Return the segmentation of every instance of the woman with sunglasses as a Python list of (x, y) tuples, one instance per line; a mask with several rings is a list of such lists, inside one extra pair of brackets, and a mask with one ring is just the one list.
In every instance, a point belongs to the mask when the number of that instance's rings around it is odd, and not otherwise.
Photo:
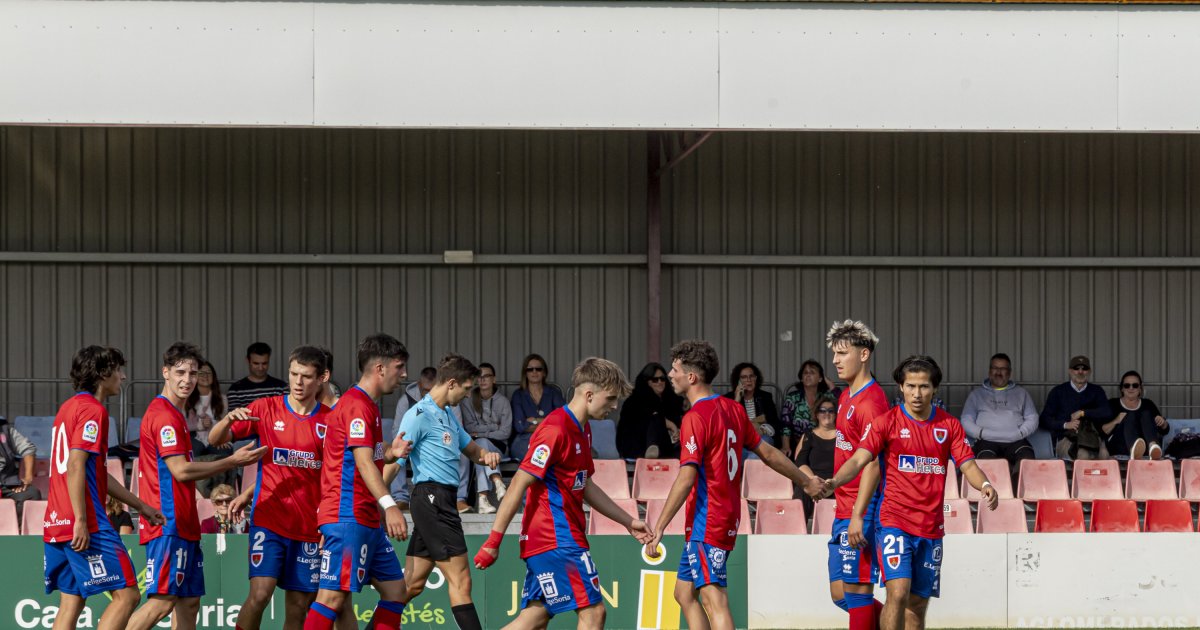
[(519, 461), (523, 459), (528, 449), (530, 437), (538, 425), (553, 411), (567, 405), (562, 393), (556, 386), (546, 384), (548, 370), (547, 363), (541, 355), (532, 352), (522, 361), (521, 376), (521, 386), (514, 392), (511, 400), (514, 436), (510, 448), (510, 457)]
[(644, 458), (674, 458), (678, 456), (679, 432), (683, 414), (683, 399), (668, 386), (666, 367), (656, 362), (651, 362), (644, 367), (636, 378), (633, 392), (622, 406), (617, 427), (617, 447), (621, 457), (628, 459)]
[[(796, 465), (807, 475), (827, 479), (834, 475), (834, 456), (836, 436), (837, 401), (832, 393), (826, 392), (819, 394), (813, 407), (815, 424), (800, 437), (793, 455)], [(794, 494), (804, 502), (806, 514), (813, 514), (813, 501), (808, 495), (798, 489)]]
[(211, 500), (215, 510), (215, 514), (201, 522), (201, 533), (207, 534), (216, 533), (232, 533), (239, 534), (246, 533), (246, 522), (243, 516), (234, 516), (231, 512), (231, 503), (235, 495), (233, 488), (227, 484), (220, 484), (213, 488), (211, 495)]
[(1131, 459), (1140, 459), (1144, 456), (1154, 460), (1161, 459), (1163, 454), (1161, 443), (1163, 438), (1170, 430), (1169, 424), (1153, 401), (1144, 398), (1143, 382), (1139, 372), (1131, 370), (1123, 375), (1120, 382), (1121, 396), (1109, 400), (1113, 419), (1101, 426), (1109, 455), (1128, 453)]

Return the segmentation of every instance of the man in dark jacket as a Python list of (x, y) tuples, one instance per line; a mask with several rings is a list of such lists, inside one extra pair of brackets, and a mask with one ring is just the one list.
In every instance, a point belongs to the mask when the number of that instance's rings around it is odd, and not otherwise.
[(0, 497), (14, 500), (19, 519), (23, 512), (23, 503), (28, 500), (39, 500), (43, 498), (39, 489), (34, 486), (36, 446), (9, 424), (5, 418), (0, 417)]
[(1072, 358), (1069, 364), (1069, 381), (1053, 388), (1047, 396), (1046, 403), (1040, 416), (1040, 426), (1052, 434), (1058, 457), (1077, 459), (1097, 459), (1103, 457), (1099, 428), (1111, 419), (1111, 410), (1103, 388), (1088, 381), (1091, 373), (1090, 359), (1086, 356), (1079, 355)]

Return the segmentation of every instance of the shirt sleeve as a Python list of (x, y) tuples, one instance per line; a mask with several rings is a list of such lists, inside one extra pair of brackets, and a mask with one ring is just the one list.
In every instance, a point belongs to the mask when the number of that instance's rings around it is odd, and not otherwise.
[(966, 438), (965, 433), (960, 423), (953, 421), (950, 431), (951, 435), (950, 440), (951, 457), (960, 469), (962, 464), (975, 458), (973, 451)]
[(375, 445), (375, 429), (370, 423), (377, 422), (377, 413), (371, 413), (360, 404), (356, 404), (347, 415), (349, 419), (346, 430), (347, 437), (346, 448), (352, 448), (365, 447), (374, 449)]
[(567, 445), (563, 439), (562, 430), (549, 424), (543, 423), (536, 428), (530, 440), (530, 446), (519, 468), (540, 480), (544, 479), (546, 470), (562, 459), (566, 453)]
[(702, 468), (704, 455), (700, 446), (707, 443), (708, 435), (707, 428), (698, 414), (690, 411), (684, 415), (680, 432), (680, 465), (694, 465)]
[[(69, 449), (76, 449), (99, 455), (102, 448), (107, 448), (107, 444), (100, 444), (101, 421), (107, 421), (107, 417), (101, 416), (95, 406), (84, 406), (78, 411), (68, 439)], [(23, 436), (18, 440), (19, 433), (14, 429), (9, 431), (13, 438), (14, 446), (19, 456), (25, 456), (19, 447), (24, 438)]]
[(868, 420), (866, 419), (860, 424), (861, 432), (857, 438), (858, 448), (867, 450), (877, 457), (882, 452), (886, 439), (889, 426), (888, 416), (885, 415), (881, 416), (876, 416)]
[(258, 436), (258, 425), (268, 421), (267, 407), (263, 402), (264, 398), (253, 402), (248, 407), (252, 416), (258, 418), (258, 421), (248, 421), (236, 420), (231, 423), (229, 429), (234, 440), (240, 440)]
[(155, 443), (161, 457), (166, 457), (180, 455), (185, 455), (190, 451), (187, 441), (183, 438), (187, 433), (186, 425), (182, 418), (172, 414), (156, 413), (152, 420), (152, 426)]

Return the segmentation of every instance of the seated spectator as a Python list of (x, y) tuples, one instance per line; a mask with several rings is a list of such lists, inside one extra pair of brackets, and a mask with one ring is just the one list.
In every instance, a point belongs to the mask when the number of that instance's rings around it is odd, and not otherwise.
[(840, 392), (825, 375), (823, 368), (819, 362), (809, 359), (802, 364), (798, 374), (798, 382), (792, 386), (792, 391), (785, 397), (781, 415), (782, 437), (782, 451), (789, 455), (799, 452), (799, 442), (801, 437), (806, 434), (813, 425), (814, 419), (812, 411), (818, 403), (818, 399), (829, 395), (836, 402)]
[(131, 516), (127, 510), (125, 505), (110, 495), (107, 498), (105, 506), (106, 514), (112, 527), (120, 534), (133, 534), (134, 530)]
[(735, 366), (731, 373), (731, 384), (736, 387), (725, 396), (742, 404), (745, 408), (748, 416), (760, 434), (770, 445), (775, 446), (782, 432), (776, 406), (772, 395), (761, 389), (763, 379), (762, 374), (758, 367), (752, 363), (745, 362)]
[(14, 500), (18, 517), (23, 514), (24, 501), (43, 499), (41, 491), (33, 485), (35, 476), (36, 445), (20, 433), (4, 418), (0, 416), (0, 498), (10, 499)]
[(1122, 455), (1128, 452), (1130, 459), (1140, 459), (1145, 455), (1154, 460), (1162, 459), (1163, 453), (1161, 442), (1171, 428), (1153, 401), (1144, 398), (1143, 382), (1140, 373), (1130, 370), (1121, 377), (1121, 397), (1109, 399), (1110, 408), (1113, 419), (1101, 427), (1109, 455)]
[(1058, 457), (1076, 459), (1095, 459), (1108, 457), (1100, 436), (1100, 427), (1112, 419), (1110, 405), (1102, 387), (1088, 381), (1091, 371), (1090, 360), (1085, 355), (1077, 355), (1070, 360), (1069, 381), (1055, 387), (1048, 393), (1045, 405), (1040, 416), (1040, 426), (1050, 432)]
[(631, 459), (644, 457), (653, 459), (679, 457), (679, 432), (683, 414), (684, 401), (669, 385), (666, 368), (659, 363), (651, 362), (646, 365), (636, 377), (633, 392), (622, 406), (616, 432), (617, 449), (622, 458)]
[[(799, 438), (794, 459), (797, 466), (809, 476), (817, 476), (823, 479), (830, 479), (834, 474), (834, 457), (836, 434), (837, 401), (827, 392), (819, 398), (815, 408), (816, 424)], [(813, 501), (807, 494), (797, 488), (793, 493), (804, 502), (806, 514), (813, 514)]]
[(250, 403), (261, 398), (285, 395), (288, 390), (288, 384), (284, 381), (273, 377), (269, 375), (271, 347), (263, 342), (256, 342), (247, 347), (246, 358), (248, 369), (248, 375), (232, 384), (228, 390), (227, 402), (230, 409), (248, 407)]
[[(185, 402), (185, 411), (189, 432), (193, 437), (194, 461), (212, 461), (228, 457), (233, 451), (233, 442), (215, 447), (209, 444), (208, 437), (209, 431), (216, 421), (223, 417), (228, 407), (222, 392), (218, 375), (210, 362), (204, 361), (200, 366), (197, 373), (197, 385)], [(237, 470), (228, 470), (209, 478), (196, 480), (196, 487), (202, 496), (208, 497), (213, 487), (223, 483), (233, 485), (236, 480)]]
[(1039, 416), (1029, 393), (1011, 379), (1011, 360), (1005, 353), (997, 353), (991, 357), (987, 379), (968, 396), (960, 418), (965, 434), (972, 439), (975, 453), (978, 458), (989, 459), (1002, 458), (1008, 460), (1012, 474), (1019, 470), (1019, 460), (1035, 458), (1034, 450), (1027, 438), (1035, 432), (1039, 425)]
[[(495, 367), (485, 362), (479, 365), (480, 375), (469, 400), (462, 405), (464, 427), (468, 433), (482, 449), (504, 455), (507, 449), (507, 442), (512, 434), (512, 407), (508, 399), (497, 391)], [(481, 514), (495, 513), (496, 509), (488, 500), (487, 493), (490, 481), (494, 488), (497, 501), (501, 500), (506, 490), (499, 470), (480, 464), (471, 463), (475, 471), (477, 495), (476, 511)]]
[[(394, 418), (396, 434), (392, 436), (393, 440), (399, 433), (400, 422), (409, 408), (416, 405), (433, 387), (436, 381), (437, 372), (435, 367), (427, 366), (420, 371), (418, 380), (405, 388), (397, 403)], [(408, 478), (406, 466), (398, 466), (397, 471), (397, 477), (390, 482), (389, 490), (401, 510), (408, 510), (412, 486), (411, 482)]]
[[(343, 392), (340, 386), (332, 380), (333, 362), (333, 355), (327, 348), (319, 348), (325, 356), (326, 364), (326, 372), (321, 376), (324, 383), (318, 398), (320, 403), (332, 409), (340, 398)], [(397, 424), (402, 415), (397, 418)]]
[(246, 533), (246, 521), (244, 517), (236, 518), (231, 514), (230, 505), (235, 495), (233, 488), (225, 483), (212, 488), (211, 498), (214, 508), (215, 514), (201, 522), (201, 534), (225, 533), (241, 534)]
[(528, 449), (530, 438), (534, 430), (550, 412), (565, 406), (566, 402), (561, 391), (556, 386), (546, 384), (548, 371), (547, 362), (539, 355), (535, 353), (527, 355), (522, 363), (520, 388), (514, 392), (511, 400), (514, 432), (509, 454), (513, 459), (522, 460)]

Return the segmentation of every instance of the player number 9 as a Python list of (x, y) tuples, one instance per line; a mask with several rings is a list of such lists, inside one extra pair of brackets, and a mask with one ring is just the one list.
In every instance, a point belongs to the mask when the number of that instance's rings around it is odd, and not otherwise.
[(368, 550), (368, 546), (365, 544), (360, 547), (359, 563), (363, 565), (367, 562)]
[(727, 431), (727, 459), (729, 479), (732, 480), (735, 478), (738, 468), (737, 454), (735, 447), (737, 441), (737, 437), (734, 431), (731, 429)]

